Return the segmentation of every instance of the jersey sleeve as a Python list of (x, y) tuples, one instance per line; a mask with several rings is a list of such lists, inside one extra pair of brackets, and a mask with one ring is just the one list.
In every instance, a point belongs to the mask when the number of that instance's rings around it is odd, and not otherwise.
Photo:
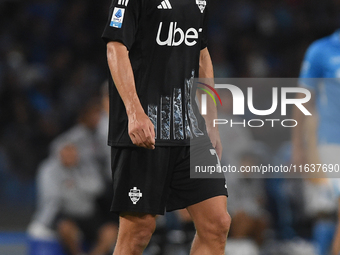
[(110, 8), (108, 21), (105, 26), (102, 38), (106, 43), (112, 41), (116, 41), (120, 42), (126, 46), (129, 51), (133, 43), (134, 43), (139, 21), (140, 13), (142, 4), (142, 0), (113, 0)]
[(208, 34), (207, 29), (208, 31), (208, 23), (209, 7), (209, 1), (207, 1), (207, 7), (206, 5), (203, 21), (202, 35), (201, 40), (201, 50), (207, 47), (208, 45)]
[(319, 82), (317, 78), (322, 78), (323, 74), (322, 69), (322, 60), (323, 54), (322, 49), (319, 42), (314, 42), (308, 49), (305, 55), (305, 56), (301, 69), (299, 79), (299, 86), (305, 87), (309, 89), (316, 90), (318, 82)]

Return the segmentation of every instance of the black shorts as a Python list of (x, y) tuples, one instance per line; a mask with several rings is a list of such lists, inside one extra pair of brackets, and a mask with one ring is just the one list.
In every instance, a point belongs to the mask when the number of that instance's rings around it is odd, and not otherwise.
[[(158, 146), (153, 150), (137, 147), (112, 147), (111, 155), (112, 159), (113, 189), (113, 199), (111, 211), (116, 213), (125, 212), (137, 212), (151, 214), (163, 214), (167, 211), (182, 209), (210, 198), (222, 195), (228, 196), (225, 179), (194, 179), (190, 178), (190, 146), (174, 146), (164, 147)], [(206, 149), (200, 150), (200, 153), (205, 153), (201, 156), (211, 160), (208, 164), (217, 165), (217, 157), (211, 155), (210, 150), (212, 148), (206, 147)]]

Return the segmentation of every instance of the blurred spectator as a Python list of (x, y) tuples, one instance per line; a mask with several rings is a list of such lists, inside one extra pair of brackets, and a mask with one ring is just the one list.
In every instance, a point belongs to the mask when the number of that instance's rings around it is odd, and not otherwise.
[[(96, 233), (99, 235), (98, 239), (100, 243), (94, 249), (91, 254), (101, 254), (109, 251), (116, 238), (117, 230), (117, 217), (111, 216), (109, 213), (112, 190), (111, 178), (109, 174), (110, 170), (108, 164), (109, 149), (104, 142), (104, 138), (98, 135), (98, 125), (102, 117), (102, 100), (98, 97), (93, 97), (86, 101), (79, 113), (78, 122), (74, 127), (57, 137), (51, 144), (50, 157), (43, 166), (43, 168), (54, 169), (52, 175), (52, 170), (46, 171), (45, 175), (52, 180), (54, 175), (58, 175), (58, 165), (62, 172), (72, 172), (73, 175), (64, 178), (55, 184), (56, 190), (64, 190), (65, 194), (60, 194), (67, 197), (54, 202), (59, 204), (55, 206), (55, 213), (51, 213), (52, 204), (49, 208), (46, 200), (39, 199), (40, 207), (45, 209), (38, 209), (34, 222), (41, 222), (43, 226), (51, 227), (51, 222), (46, 223), (44, 217), (50, 217), (51, 221), (55, 220), (56, 215), (60, 215), (58, 223), (56, 227), (64, 243), (71, 252), (71, 254), (78, 254), (80, 250), (78, 234), (80, 228), (88, 241), (94, 242), (97, 238)], [(76, 203), (88, 204), (87, 208), (83, 208)], [(72, 199), (72, 193), (76, 194)], [(50, 216), (43, 215), (50, 213)], [(50, 204), (54, 201), (51, 199)], [(60, 162), (56, 159), (60, 158)], [(83, 197), (79, 194), (83, 193)]]
[[(233, 221), (230, 231), (230, 237), (238, 239), (246, 239), (248, 238), (255, 241), (260, 246), (262, 245), (265, 237), (265, 232), (269, 225), (269, 221), (270, 219), (268, 213), (265, 208), (266, 206), (266, 202), (265, 183), (263, 179), (247, 178), (247, 172), (244, 176), (240, 176), (227, 184), (230, 192), (228, 209), (232, 217)], [(240, 165), (245, 167), (250, 166), (258, 166), (264, 162), (262, 156), (256, 152), (247, 150), (241, 156), (240, 161)]]
[(53, 236), (54, 229), (58, 234), (63, 244), (68, 252), (73, 255), (81, 254), (82, 250), (81, 233), (84, 235), (84, 240), (89, 244), (93, 245), (89, 254), (96, 255), (105, 254), (111, 251), (115, 240), (116, 230), (116, 226), (110, 222), (103, 221), (96, 207), (96, 198), (101, 194), (103, 188), (101, 177), (98, 172), (95, 165), (89, 160), (84, 159), (80, 160), (77, 147), (72, 144), (65, 144), (59, 147), (59, 157), (46, 160), (41, 166), (38, 177), (39, 205), (33, 221), (28, 230), (31, 236), (37, 238), (47, 238), (48, 235)]
[(103, 171), (104, 165), (107, 166), (106, 161), (105, 154), (102, 154), (102, 149), (103, 145), (101, 144), (103, 141), (98, 139), (97, 135), (97, 131), (98, 125), (100, 121), (102, 112), (102, 108), (101, 99), (95, 96), (85, 101), (84, 105), (80, 108), (78, 118), (78, 123), (65, 132), (63, 133), (54, 140), (53, 141), (50, 146), (50, 151), (51, 155), (57, 154), (60, 144), (64, 144), (66, 142), (75, 144), (78, 148), (81, 159), (91, 160), (98, 165), (98, 170), (99, 172)]

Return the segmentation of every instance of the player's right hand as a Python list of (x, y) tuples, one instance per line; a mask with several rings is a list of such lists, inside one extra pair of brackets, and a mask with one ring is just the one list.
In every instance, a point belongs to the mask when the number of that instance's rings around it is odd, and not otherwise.
[(131, 139), (133, 143), (134, 144), (140, 147), (143, 147), (149, 149), (154, 149), (155, 147), (155, 137), (154, 126), (150, 119), (149, 118), (144, 112), (145, 111), (141, 111), (139, 112), (135, 112), (131, 114), (128, 115), (129, 122), (128, 125), (128, 132)]

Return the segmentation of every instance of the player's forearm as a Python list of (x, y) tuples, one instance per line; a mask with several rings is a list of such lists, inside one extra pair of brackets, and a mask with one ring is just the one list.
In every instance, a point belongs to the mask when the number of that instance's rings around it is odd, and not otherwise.
[[(207, 114), (205, 115), (203, 115), (203, 117), (205, 120), (207, 129), (213, 128), (213, 125), (214, 119), (217, 119), (217, 109), (213, 101), (209, 96), (207, 99)], [(200, 102), (201, 96), (203, 94), (205, 93), (201, 90), (197, 90), (197, 91), (196, 95)]]
[[(208, 114), (204, 116), (206, 124), (208, 134), (211, 141), (212, 145), (215, 149), (220, 160), (222, 156), (222, 145), (220, 139), (219, 131), (217, 126), (213, 127), (214, 119), (217, 119), (217, 110), (216, 106), (210, 97), (207, 101), (207, 112)], [(204, 82), (208, 82), (210, 86), (214, 87), (214, 80), (213, 67), (209, 52), (206, 47), (205, 49), (201, 50), (200, 54), (199, 69), (199, 78), (208, 79)], [(198, 98), (201, 98), (202, 91), (198, 89)]]
[[(214, 79), (213, 67), (209, 52), (208, 51), (206, 47), (205, 49), (201, 50), (200, 56), (199, 67), (199, 78), (204, 78), (208, 79), (207, 82), (209, 81), (211, 86), (214, 87), (214, 82), (213, 77)], [(217, 110), (215, 105), (211, 97), (207, 98), (207, 113), (209, 114), (202, 116), (205, 118), (207, 126), (208, 129), (212, 127), (214, 118), (215, 119), (217, 119)], [(201, 98), (201, 94), (204, 93), (202, 90), (198, 90), (197, 94), (199, 101)]]
[(203, 48), (200, 53), (199, 68), (199, 77), (202, 78), (214, 78), (213, 67), (211, 59), (209, 52), (207, 48)]
[(140, 111), (144, 111), (140, 103), (136, 90), (134, 77), (129, 57), (127, 48), (121, 43), (117, 42), (109, 42), (107, 45), (107, 58), (110, 71), (116, 87), (123, 101), (128, 115), (133, 114)]
[(124, 45), (118, 42), (109, 42), (107, 45), (107, 54), (108, 62), (112, 77), (114, 81), (119, 94), (123, 101), (125, 106), (129, 121), (128, 128), (128, 133), (133, 144), (144, 148), (153, 149), (155, 148), (155, 136), (154, 127), (148, 116), (145, 113), (142, 107), (136, 91), (135, 82), (131, 64), (127, 49)]

